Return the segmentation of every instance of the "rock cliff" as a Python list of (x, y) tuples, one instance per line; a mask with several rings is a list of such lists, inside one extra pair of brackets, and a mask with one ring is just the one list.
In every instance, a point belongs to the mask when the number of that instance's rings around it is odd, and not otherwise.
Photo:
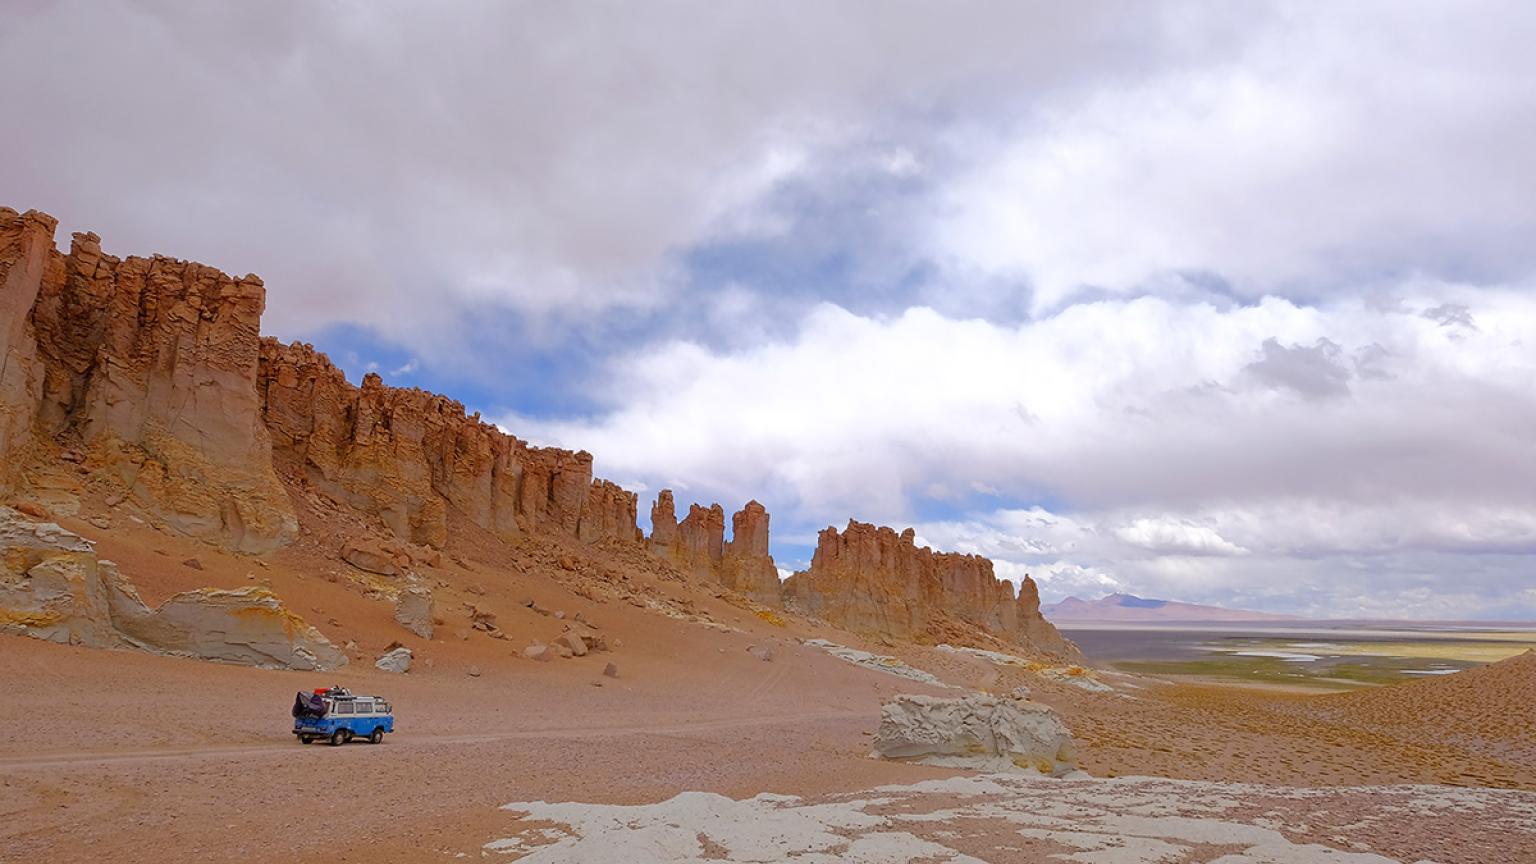
[(387, 387), (375, 373), (365, 376), (361, 387), (352, 386), (326, 356), (305, 344), (284, 345), (270, 338), (261, 340), (258, 388), (278, 464), (292, 470), (301, 480), (336, 501), (380, 518), (399, 538), (440, 548), (447, 540), (447, 510), (454, 507), (474, 523), (510, 540), (525, 532), (564, 536), (588, 542), (611, 540), (638, 544), (642, 538), (636, 524), (637, 497), (611, 483), (593, 478), (590, 453), (533, 447), (470, 414), (456, 401), (417, 389)]
[(705, 506), (693, 504), (681, 524), (676, 519), (673, 492), (663, 489), (652, 509), (652, 531), (650, 548), (688, 574), (704, 580), (712, 581), (766, 605), (777, 606), (782, 604), (778, 574), (769, 550), (769, 514), (758, 501), (750, 501), (732, 517), (732, 540), (726, 542), (724, 509), (718, 504)]
[(830, 527), (821, 531), (809, 570), (791, 576), (784, 584), (785, 593), (806, 612), (850, 630), (907, 640), (933, 638), (950, 622), (964, 622), (1000, 639), (1066, 657), (1077, 658), (1077, 649), (1040, 615), (1036, 585), (1027, 576), (1016, 599), (1011, 583), (995, 578), (991, 561), (981, 556), (939, 552), (915, 545), (913, 529), (901, 532), (851, 520), (843, 532)]
[(259, 320), (266, 302), (263, 284), (254, 276), (235, 279), (210, 267), (160, 256), (119, 258), (102, 253), (97, 235), (77, 232), (67, 255), (54, 248), (52, 217), (0, 208), (0, 353), (0, 454), (5, 456), (7, 487), (27, 486), (28, 467), (53, 463), (58, 447), (81, 447), (94, 478), (118, 483), (124, 495), (180, 531), (248, 552), (265, 552), (293, 538), (298, 523), (272, 469), (270, 446), (255, 389)]

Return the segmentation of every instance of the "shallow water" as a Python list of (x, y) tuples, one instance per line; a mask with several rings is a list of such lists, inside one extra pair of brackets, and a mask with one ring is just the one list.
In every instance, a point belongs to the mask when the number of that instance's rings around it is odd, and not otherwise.
[(1486, 634), (1474, 629), (1457, 630), (1440, 625), (1422, 630), (1349, 627), (1281, 629), (1270, 625), (1253, 628), (1067, 628), (1062, 633), (1077, 643), (1092, 662), (1144, 674), (1293, 684), (1335, 688), (1380, 684), (1453, 673), (1521, 652), (1536, 642), (1536, 631), (1529, 634), (1529, 643), (1515, 641), (1508, 632)]

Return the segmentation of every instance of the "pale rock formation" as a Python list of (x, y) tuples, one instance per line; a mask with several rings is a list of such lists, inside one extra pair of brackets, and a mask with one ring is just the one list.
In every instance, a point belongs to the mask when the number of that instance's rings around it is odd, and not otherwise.
[(148, 608), (127, 580), (119, 580), (112, 586), (112, 624), (127, 643), (157, 653), (269, 668), (327, 671), (347, 664), (347, 656), (315, 629), (285, 607), (271, 591), (255, 585), (233, 590), (199, 589), (175, 595), (154, 609)]
[(963, 622), (1006, 641), (1075, 660), (1081, 656), (1075, 646), (1063, 638), (1039, 613), (1037, 588), (1027, 576), (1016, 599), (1011, 583), (995, 578), (991, 561), (981, 556), (939, 552), (916, 546), (912, 528), (898, 534), (893, 530), (851, 520), (843, 533), (829, 527), (820, 533), (810, 569), (785, 580), (784, 593), (807, 612), (837, 626), (864, 633), (906, 640), (932, 638), (953, 622)]
[(423, 639), (431, 639), (434, 633), (434, 604), (432, 592), (427, 586), (420, 584), (412, 584), (400, 591), (395, 600), (394, 620), (411, 632)]
[(543, 662), (548, 662), (554, 659), (555, 652), (548, 646), (541, 643), (535, 643), (526, 647), (522, 652), (522, 656), (528, 659)]
[(275, 668), (330, 670), (346, 664), (346, 656), (265, 589), (253, 586), (232, 591), (203, 589), (177, 594), (152, 610), (110, 561), (98, 561), (92, 543), (53, 524), (32, 522), (13, 509), (0, 507), (0, 631), (99, 648), (136, 647), (150, 652)]
[(472, 522), (509, 540), (527, 532), (576, 538), (589, 543), (613, 541), (637, 545), (642, 538), (636, 524), (637, 497), (604, 480), (593, 481), (590, 453), (533, 447), (466, 412), (459, 402), (417, 389), (385, 386), (377, 374), (366, 375), (360, 388), (352, 386), (326, 356), (303, 344), (263, 339), (258, 386), (277, 461), (330, 499), (379, 518), (400, 538), (437, 548), (446, 543), (448, 507), (456, 508)]
[(297, 521), (272, 468), (270, 440), (262, 423), (256, 389), (259, 320), (266, 300), (263, 284), (255, 275), (237, 279), (202, 265), (159, 256), (119, 258), (103, 253), (97, 235), (77, 232), (67, 256), (52, 247), (52, 217), (0, 208), (0, 437), (1, 484), (24, 487), (28, 465), (52, 465), (55, 441), (80, 442), (87, 467), (98, 477), (112, 477), (136, 503), (181, 532), (247, 552), (263, 553), (290, 541), (297, 531)]
[(403, 646), (398, 646), (387, 651), (376, 660), (375, 666), (382, 671), (398, 674), (403, 674), (409, 671), (413, 660), (413, 653), (410, 648)]
[(824, 639), (807, 639), (803, 644), (821, 649), (835, 657), (853, 665), (918, 682), (940, 687), (949, 687), (944, 682), (927, 671), (914, 667), (895, 657), (880, 655), (836, 644)]
[(30, 521), (15, 510), (0, 506), (0, 633), (23, 634), (49, 641), (98, 647), (119, 647), (123, 642), (112, 626), (108, 586), (118, 578), (110, 562), (98, 562), (92, 543), (54, 524)]
[(873, 748), (882, 758), (920, 761), (927, 764), (995, 770), (1026, 769), (1056, 777), (1076, 770), (1076, 749), (1069, 730), (1049, 707), (1028, 701), (998, 698), (983, 694), (972, 694), (957, 698), (941, 698), (919, 695), (899, 695), (883, 706)]

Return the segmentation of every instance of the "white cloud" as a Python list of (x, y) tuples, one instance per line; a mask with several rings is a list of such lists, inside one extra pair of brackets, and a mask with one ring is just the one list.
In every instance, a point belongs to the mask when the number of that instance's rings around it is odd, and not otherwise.
[[(534, 438), (601, 453), (599, 469), (654, 477), (660, 486), (680, 480), (723, 500), (764, 499), (779, 525), (838, 524), (849, 515), (901, 525), (913, 520), (913, 496), (937, 497), (968, 508), (977, 487), (1061, 501), (1061, 506), (1002, 510), (976, 518), (919, 525), (922, 541), (986, 554), (1018, 566), (1054, 565), (1042, 585), (1172, 591), (1182, 598), (1281, 602), (1259, 590), (1287, 562), (1304, 571), (1317, 559), (1370, 556), (1416, 579), (1421, 556), (1476, 554), (1527, 556), (1536, 551), (1536, 461), (1529, 432), (1536, 427), (1536, 359), (1524, 341), (1536, 328), (1536, 298), (1519, 292), (1414, 282), (1383, 298), (1303, 306), (1274, 298), (1227, 308), (1146, 298), (1072, 305), (1053, 316), (1015, 326), (952, 319), (918, 308), (886, 321), (823, 305), (805, 317), (793, 339), (730, 352), (679, 342), (621, 360), (605, 371), (607, 413), (577, 423), (508, 418), (502, 424)], [(1277, 387), (1251, 370), (1277, 352), (1310, 350), (1321, 343), (1332, 347), (1286, 372), (1290, 385)], [(1480, 327), (1454, 334), (1421, 314), (1448, 301), (1467, 306)], [(1321, 402), (1303, 383), (1320, 368), (1330, 388)], [(1337, 592), (1318, 590), (1310, 598), (1321, 606), (1337, 600)], [(1361, 374), (1359, 358), (1369, 355), (1374, 374)]]
[(943, 189), (934, 227), (934, 251), (962, 267), (1011, 273), (1036, 285), (1036, 308), (1053, 308), (1084, 286), (1117, 292), (1136, 291), (1181, 272), (1211, 273), (1247, 297), (1272, 292), (1354, 289), (1389, 274), (1420, 270), (1448, 276), (1473, 270), (1504, 277), (1530, 273), (1534, 262), (1526, 238), (1536, 226), (1536, 212), (1529, 204), (1536, 187), (1527, 156), (1536, 146), (1536, 91), (1529, 86), (1529, 62), (1512, 53), (1536, 28), (1529, 6), (1462, 7), (1349, 5), (1290, 7), (1280, 20), (1250, 31), (1241, 61), (1171, 66), (1133, 86), (1055, 96), (1013, 128), (963, 140), (966, 149), (990, 152), (957, 173)]

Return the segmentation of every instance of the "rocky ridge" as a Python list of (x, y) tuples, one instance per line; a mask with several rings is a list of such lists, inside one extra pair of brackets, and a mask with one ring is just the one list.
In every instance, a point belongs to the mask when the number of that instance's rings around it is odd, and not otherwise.
[(783, 584), (784, 592), (801, 610), (848, 630), (909, 640), (940, 638), (956, 623), (972, 626), (1002, 640), (1070, 658), (1080, 657), (1076, 647), (1040, 615), (1037, 585), (1026, 575), (1016, 598), (1011, 583), (995, 577), (991, 561), (981, 556), (938, 552), (915, 544), (915, 532), (909, 528), (899, 534), (892, 529), (851, 520), (842, 532), (830, 527), (821, 531), (809, 570), (794, 574)]
[(637, 496), (608, 481), (592, 478), (592, 454), (531, 446), (466, 412), (461, 403), (418, 389), (386, 386), (377, 374), (366, 375), (360, 388), (351, 385), (326, 356), (307, 344), (284, 345), (271, 338), (261, 339), (257, 388), (277, 463), (333, 500), (380, 519), (399, 538), (438, 548), (447, 542), (447, 511), (452, 506), (474, 523), (510, 541), (527, 532), (568, 537), (585, 542), (615, 541), (637, 545), (642, 537), (636, 524)]
[[(68, 254), (54, 248), (52, 216), (0, 210), (0, 496), (31, 495), (66, 516), (78, 505), (75, 493), (88, 484), (108, 506), (128, 505), (161, 527), (241, 552), (261, 555), (292, 542), (299, 526), (294, 502), (322, 497), (420, 550), (447, 546), (452, 515), (511, 543), (535, 536), (561, 547), (606, 546), (627, 556), (646, 550), (681, 573), (772, 608), (791, 604), (831, 624), (887, 638), (966, 640), (971, 632), (1065, 656), (1075, 651), (1039, 614), (1034, 584), (1026, 579), (1017, 598), (983, 558), (917, 549), (911, 535), (853, 522), (846, 531), (824, 530), (812, 567), (782, 585), (769, 549), (769, 513), (754, 500), (732, 515), (729, 542), (721, 505), (693, 505), (679, 523), (670, 490), (656, 499), (648, 541), (637, 526), (637, 495), (594, 475), (592, 454), (530, 445), (469, 413), (459, 401), (417, 389), (388, 386), (372, 373), (356, 386), (313, 346), (259, 337), (266, 289), (255, 275), (236, 279), (207, 266), (161, 256), (119, 258), (103, 253), (96, 234), (76, 233)], [(408, 566), (363, 556), (343, 545), (345, 561), (368, 572)], [(423, 597), (400, 613), (421, 632)], [(560, 567), (581, 569), (581, 564), (559, 552)]]

